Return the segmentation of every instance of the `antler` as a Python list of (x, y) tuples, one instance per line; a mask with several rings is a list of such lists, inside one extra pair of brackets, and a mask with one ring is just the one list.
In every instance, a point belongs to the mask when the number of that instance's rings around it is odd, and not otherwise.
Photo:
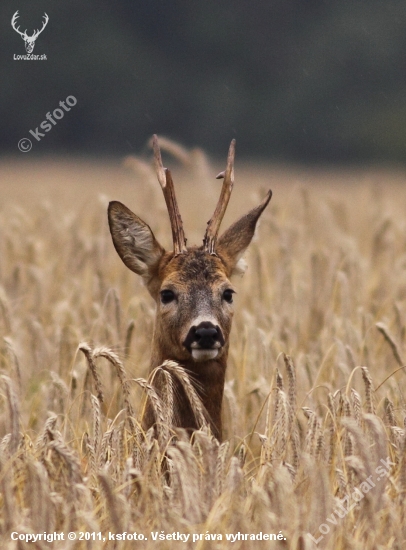
[(19, 32), (19, 27), (16, 27), (16, 23), (19, 16), (18, 11), (18, 9), (13, 16), (12, 19), (11, 24), (14, 30), (18, 33), (23, 37), (28, 36), (26, 35), (27, 29), (23, 34), (20, 30)]
[(234, 182), (234, 168), (235, 146), (236, 141), (233, 139), (230, 144), (227, 161), (227, 167), (225, 171), (221, 172), (217, 175), (216, 179), (220, 179), (224, 178), (221, 193), (216, 208), (212, 217), (208, 223), (205, 235), (203, 241), (205, 251), (212, 255), (215, 255), (215, 250), (218, 233), (223, 218), (230, 198)]
[(49, 20), (49, 18), (45, 11), (44, 14), (44, 20), (43, 25), (41, 29), (42, 30), (38, 30), (37, 28), (36, 32), (35, 30), (31, 38), (36, 39), (42, 31), (43, 31), (47, 24)]
[(169, 169), (163, 167), (160, 150), (158, 142), (158, 137), (154, 133), (152, 141), (156, 169), (158, 180), (162, 188), (170, 220), (171, 226), (174, 250), (174, 255), (176, 256), (187, 252), (185, 233), (184, 235), (183, 225), (177, 202), (172, 178)]

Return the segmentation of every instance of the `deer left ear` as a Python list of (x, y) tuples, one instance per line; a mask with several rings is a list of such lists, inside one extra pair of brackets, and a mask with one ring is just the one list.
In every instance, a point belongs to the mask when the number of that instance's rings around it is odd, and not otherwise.
[(269, 203), (272, 196), (272, 192), (270, 189), (261, 203), (235, 222), (222, 234), (217, 243), (216, 250), (224, 259), (229, 267), (229, 276), (245, 271), (240, 268), (239, 262), (249, 245), (255, 233), (256, 226), (260, 216)]
[(148, 283), (154, 275), (161, 259), (165, 252), (163, 248), (158, 242), (149, 226), (124, 205), (116, 200), (109, 203), (108, 214), (109, 227), (116, 250), (125, 265), (131, 270), (142, 277)]

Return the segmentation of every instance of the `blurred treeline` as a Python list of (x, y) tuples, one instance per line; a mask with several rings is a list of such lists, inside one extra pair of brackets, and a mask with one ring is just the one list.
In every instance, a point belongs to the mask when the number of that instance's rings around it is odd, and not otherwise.
[[(0, 6), (1, 34), (0, 125), (0, 151), (18, 154), (17, 141), (33, 129), (69, 95), (74, 95), (79, 103), (35, 147), (30, 154), (64, 153), (123, 154), (140, 151), (151, 133), (160, 133), (191, 146), (201, 146), (211, 154), (223, 156), (232, 137), (237, 137), (239, 156), (314, 162), (406, 161), (406, 0), (85, 0), (54, 1), (48, 0), (2, 0)], [(37, 41), (33, 54), (47, 54), (47, 61), (13, 61), (13, 55), (25, 53), (23, 41), (11, 27), (11, 16), (19, 9), (19, 25), (30, 33), (41, 25), (43, 11), (49, 14), (49, 24)]]

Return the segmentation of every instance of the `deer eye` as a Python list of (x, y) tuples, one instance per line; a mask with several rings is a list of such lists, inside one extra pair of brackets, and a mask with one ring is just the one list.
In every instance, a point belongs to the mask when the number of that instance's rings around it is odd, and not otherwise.
[(167, 304), (171, 302), (176, 298), (175, 294), (172, 290), (166, 289), (160, 292), (161, 301), (163, 304)]
[(233, 302), (233, 295), (235, 292), (234, 290), (230, 289), (226, 289), (223, 293), (222, 297), (226, 302), (231, 303)]

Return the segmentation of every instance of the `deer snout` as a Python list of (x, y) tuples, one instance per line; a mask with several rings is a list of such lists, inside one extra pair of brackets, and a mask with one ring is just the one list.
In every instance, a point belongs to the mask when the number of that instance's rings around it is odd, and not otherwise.
[(193, 325), (190, 329), (186, 338), (183, 344), (190, 353), (195, 361), (206, 361), (215, 358), (218, 354), (220, 349), (224, 346), (225, 342), (222, 332), (219, 326), (209, 322), (200, 322), (197, 326)]
[(219, 338), (219, 333), (217, 327), (212, 327), (206, 328), (201, 326), (196, 329), (195, 334), (195, 341), (199, 347), (204, 348), (211, 348), (218, 342)]

